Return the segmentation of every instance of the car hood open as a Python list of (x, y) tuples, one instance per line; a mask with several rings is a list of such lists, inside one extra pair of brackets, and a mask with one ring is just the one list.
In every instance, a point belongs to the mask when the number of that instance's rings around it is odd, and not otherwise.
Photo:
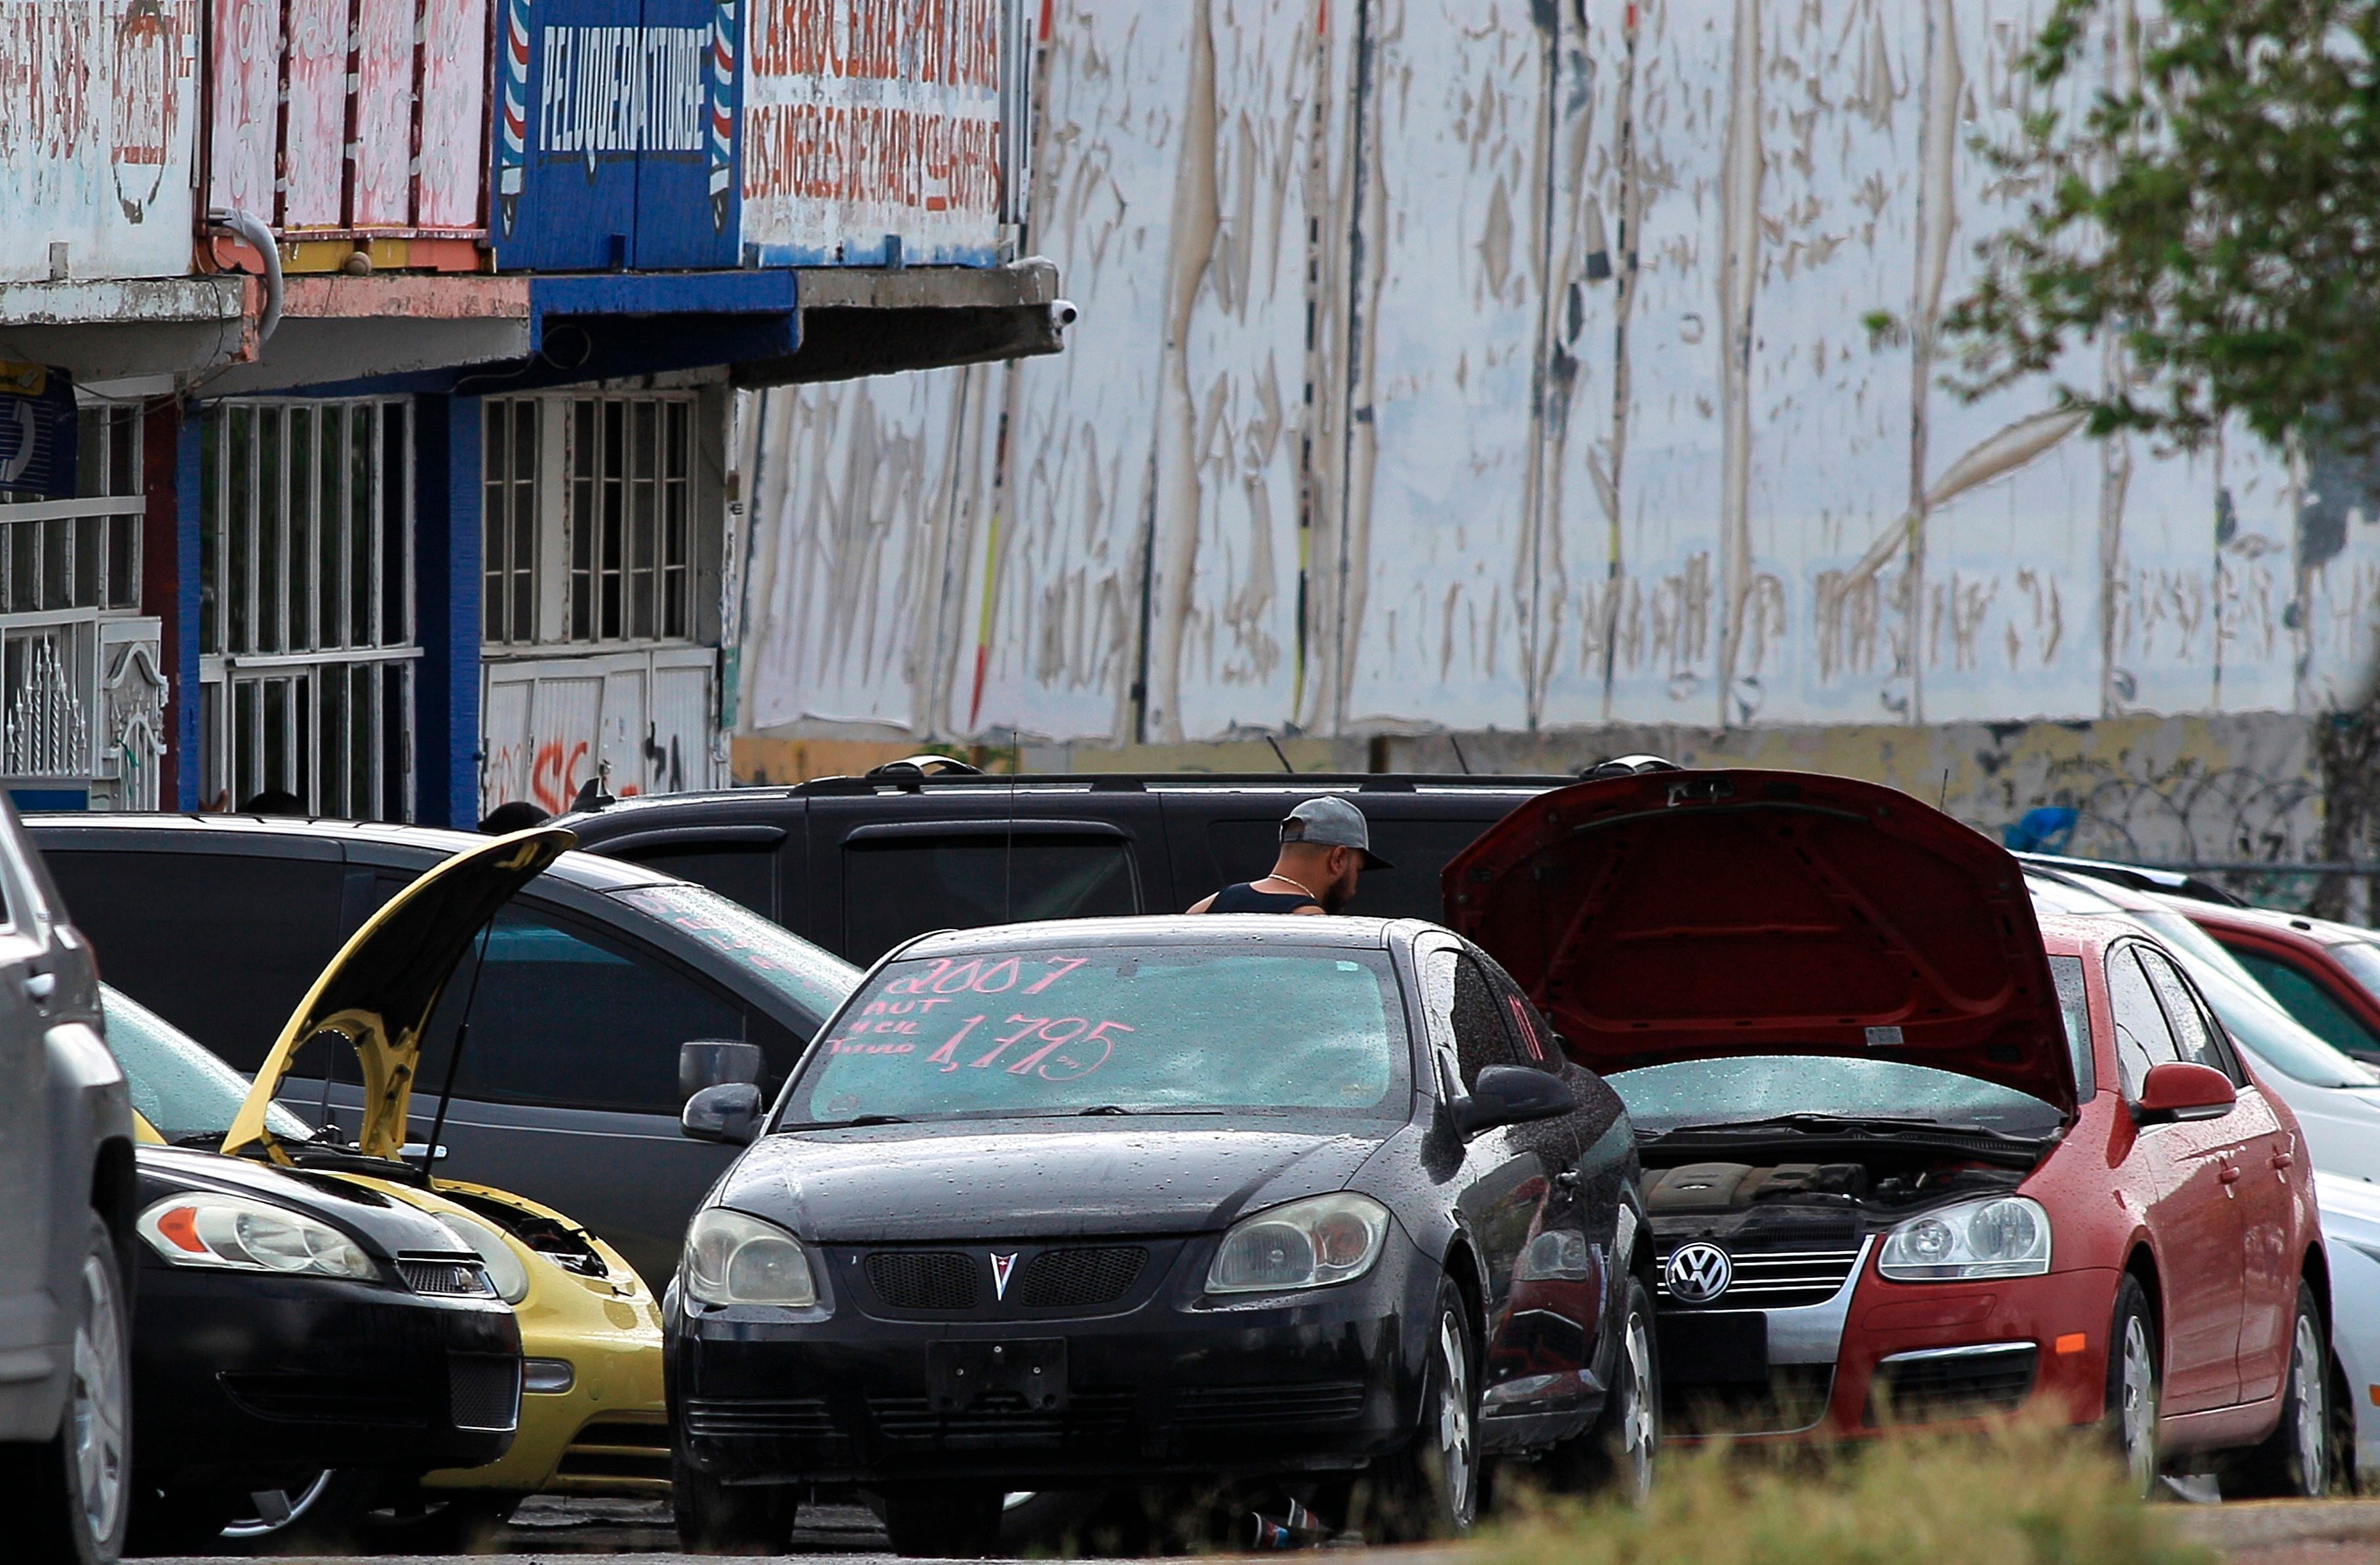
[(1369, 1124), (1338, 1132), (1187, 1117), (1087, 1126), (1084, 1120), (952, 1122), (767, 1135), (735, 1167), (718, 1194), (718, 1202), (786, 1225), (803, 1238), (827, 1243), (960, 1241), (1106, 1234), (1176, 1234), (1218, 1229), (1257, 1206), (1340, 1189), (1376, 1150), (1388, 1129)]
[(1796, 772), (1665, 771), (1586, 782), (1541, 796), (1515, 810), (1450, 862), (1442, 879), (1447, 923), (1494, 955), (1549, 1016), (1579, 1062), (1604, 1074), (1673, 1061), (1757, 1055), (1821, 1055), (1888, 1059), (1960, 1072), (2028, 1094), (2071, 1113), (2076, 1098), (2055, 985), (2019, 864), (2009, 852), (1972, 829), (1900, 791), (1851, 779)]
[(266, 1112), (303, 1045), (327, 1032), (351, 1044), (361, 1066), (365, 1100), (356, 1150), (367, 1156), (396, 1159), (405, 1142), (408, 1102), (419, 1057), (422, 1032), (448, 980), (480, 933), (504, 902), (576, 843), (573, 834), (561, 828), (540, 827), (503, 837), (457, 853), (421, 875), (370, 917), (322, 971), (284, 1028), (221, 1145), (226, 1155), (259, 1149), (277, 1162), (289, 1161), (266, 1126)]

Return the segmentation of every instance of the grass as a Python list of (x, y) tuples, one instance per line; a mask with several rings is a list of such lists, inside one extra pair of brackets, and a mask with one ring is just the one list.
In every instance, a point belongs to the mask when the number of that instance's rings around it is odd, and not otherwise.
[(2100, 1449), (2069, 1433), (2022, 1427), (1978, 1438), (1870, 1440), (1816, 1456), (1803, 1451), (1782, 1457), (1715, 1447), (1664, 1461), (1652, 1498), (1642, 1508), (1531, 1498), (1513, 1521), (1488, 1530), (1476, 1553), (1481, 1565), (2220, 1565), (2216, 1552), (2177, 1536), (2163, 1513), (2124, 1493), (2117, 1466)]

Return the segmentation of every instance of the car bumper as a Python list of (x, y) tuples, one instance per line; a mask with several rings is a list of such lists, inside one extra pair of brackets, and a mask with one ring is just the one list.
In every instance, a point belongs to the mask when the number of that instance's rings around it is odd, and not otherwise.
[[(672, 1423), (681, 1450), (697, 1468), (729, 1481), (868, 1485), (924, 1478), (996, 1481), (1012, 1489), (1174, 1476), (1250, 1477), (1358, 1468), (1405, 1443), (1417, 1425), (1427, 1333), (1408, 1324), (1428, 1320), (1438, 1292), (1439, 1268), (1398, 1236), (1373, 1271), (1354, 1283), (1272, 1299), (1209, 1302), (1198, 1290), (1211, 1245), (1183, 1246), (1161, 1286), (1139, 1306), (1092, 1318), (933, 1322), (870, 1317), (846, 1302), (832, 1317), (803, 1321), (752, 1307), (681, 1311), (672, 1338)], [(966, 1401), (952, 1377), (953, 1354), (977, 1364), (995, 1346), (1063, 1368), (1064, 1396), (1042, 1407), (1004, 1388)]]
[[(572, 1385), (565, 1391), (524, 1390), (517, 1436), (503, 1458), (478, 1467), (440, 1470), (424, 1477), (426, 1488), (628, 1495), (666, 1494), (670, 1461), (661, 1332), (650, 1318), (617, 1299), (601, 1298), (570, 1278), (550, 1290), (561, 1297), (545, 1301), (536, 1290), (521, 1304), (523, 1351), (529, 1360), (570, 1364)], [(628, 1325), (603, 1314), (612, 1305)], [(566, 1287), (579, 1290), (576, 1301), (560, 1291)]]
[(144, 1264), (134, 1344), (135, 1457), (147, 1481), (157, 1486), (263, 1486), (293, 1473), (345, 1465), (406, 1472), (495, 1460), (510, 1446), (518, 1417), (519, 1334), (510, 1308), (495, 1302), (427, 1297), (371, 1284), (180, 1268)]
[[(2104, 1405), (2107, 1343), (2119, 1273), (2107, 1269), (2084, 1269), (1969, 1284), (1897, 1284), (1884, 1281), (1863, 1265), (1836, 1302), (1809, 1311), (1768, 1311), (1772, 1343), (1781, 1335), (1799, 1343), (1801, 1363), (1770, 1364), (1774, 1383), (1797, 1394), (1767, 1401), (1746, 1397), (1737, 1417), (1689, 1406), (1692, 1395), (1672, 1385), (1668, 1396), (1676, 1426), (1693, 1426), (1696, 1435), (1755, 1440), (1859, 1437), (1912, 1426), (1949, 1430), (1984, 1424), (2022, 1413), (2079, 1424), (2097, 1420)], [(1820, 1318), (1790, 1321), (1781, 1334), (1777, 1317), (1815, 1317), (1830, 1312), (1838, 1336), (1826, 1352)]]

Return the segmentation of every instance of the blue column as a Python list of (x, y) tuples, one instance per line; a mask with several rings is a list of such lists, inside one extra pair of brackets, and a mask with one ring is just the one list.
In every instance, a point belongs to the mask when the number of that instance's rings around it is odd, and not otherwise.
[(199, 809), (201, 801), (200, 688), (200, 633), (203, 583), (201, 536), (203, 416), (196, 406), (184, 409), (176, 434), (174, 470), (175, 487), (173, 611), (162, 628), (173, 644), (164, 650), (170, 662), (174, 797), (160, 803), (188, 813)]
[(418, 631), (424, 654), (416, 668), (413, 749), (418, 821), (470, 829), (479, 819), (481, 604), (482, 403), (479, 397), (424, 395), (415, 399), (415, 567)]

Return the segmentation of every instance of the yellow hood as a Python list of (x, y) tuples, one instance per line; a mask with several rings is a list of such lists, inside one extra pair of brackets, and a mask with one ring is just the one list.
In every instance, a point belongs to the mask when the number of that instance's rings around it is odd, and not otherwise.
[(484, 926), (511, 897), (576, 843), (565, 828), (540, 827), (498, 838), (456, 854), (416, 880), (365, 922), (315, 981), (264, 1061), (220, 1149), (229, 1155), (258, 1147), (275, 1162), (290, 1161), (265, 1126), (266, 1112), (303, 1045), (326, 1033), (346, 1041), (358, 1055), (364, 1082), (364, 1109), (358, 1150), (366, 1155), (395, 1159), (406, 1140), (408, 1102), (419, 1061), (421, 1034), (447, 982)]

